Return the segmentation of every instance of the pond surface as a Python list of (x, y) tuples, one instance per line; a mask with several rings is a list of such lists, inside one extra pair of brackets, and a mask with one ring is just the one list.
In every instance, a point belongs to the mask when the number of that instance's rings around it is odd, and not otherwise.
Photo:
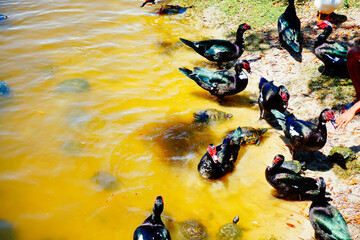
[[(150, 214), (157, 195), (162, 195), (165, 202), (163, 218), (174, 239), (181, 239), (176, 223), (191, 219), (198, 219), (207, 227), (210, 238), (214, 239), (220, 226), (231, 221), (236, 215), (240, 216), (239, 226), (244, 230), (243, 239), (258, 239), (273, 235), (291, 239), (301, 229), (288, 227), (287, 222), (296, 226), (306, 219), (297, 213), (301, 203), (281, 201), (271, 195), (271, 188), (264, 176), (265, 169), (277, 153), (288, 153), (276, 130), (269, 129), (259, 146), (245, 146), (240, 149), (235, 171), (219, 181), (203, 181), (197, 171), (197, 165), (209, 143), (219, 144), (226, 132), (240, 126), (269, 127), (264, 121), (258, 121), (259, 111), (256, 102), (258, 95), (258, 77), (250, 76), (249, 86), (243, 93), (228, 97), (221, 107), (216, 99), (178, 71), (178, 66), (216, 68), (179, 41), (179, 37), (195, 40), (222, 36), (215, 32), (211, 35), (189, 27), (185, 14), (166, 16), (151, 15), (152, 7), (139, 8), (141, 2), (132, 0), (85, 1), (75, 0), (29, 0), (25, 1), (0, 1), (1, 13), (9, 17), (0, 24), (1, 45), (0, 80), (8, 83), (12, 90), (12, 96), (0, 99), (0, 204), (0, 219), (6, 220), (14, 226), (18, 239), (131, 239), (135, 229)], [(214, 108), (234, 114), (232, 119), (207, 125), (194, 122), (193, 111)], [(62, 81), (75, 78), (83, 81), (72, 91), (64, 87)]]

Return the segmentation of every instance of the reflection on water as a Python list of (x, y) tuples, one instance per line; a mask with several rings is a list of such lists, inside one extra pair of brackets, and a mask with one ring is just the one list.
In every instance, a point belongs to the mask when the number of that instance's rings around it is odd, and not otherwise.
[[(151, 14), (148, 9), (138, 7), (142, 2), (121, 0), (97, 1), (31, 1), (1, 1), (1, 13), (10, 16), (1, 25), (0, 81), (5, 81), (11, 89), (12, 96), (0, 99), (0, 144), (1, 148), (0, 167), (0, 218), (13, 227), (18, 239), (131, 239), (134, 230), (150, 214), (156, 196), (162, 195), (165, 201), (164, 220), (175, 239), (181, 239), (176, 224), (191, 219), (197, 219), (207, 228), (210, 239), (214, 238), (219, 227), (239, 215), (239, 225), (244, 231), (244, 239), (255, 239), (274, 234), (289, 239), (286, 222), (306, 221), (297, 212), (296, 203), (288, 203), (273, 197), (264, 176), (265, 169), (276, 153), (283, 152), (283, 143), (274, 131), (268, 130), (266, 139), (258, 146), (245, 146), (241, 148), (234, 172), (219, 181), (203, 181), (197, 171), (197, 166), (209, 143), (219, 144), (226, 132), (239, 126), (269, 127), (265, 121), (258, 122), (259, 112), (256, 103), (258, 78), (249, 76), (248, 88), (240, 94), (227, 97), (224, 105), (219, 106), (216, 99), (180, 73), (177, 68), (198, 66), (217, 69), (178, 41), (180, 37), (195, 39), (220, 36), (202, 33), (188, 26), (186, 14), (160, 16)], [(194, 122), (192, 112), (212, 108), (234, 114), (231, 120), (207, 124)], [(68, 79), (86, 79), (85, 91), (57, 91), (59, 84)], [(301, 229), (291, 229), (293, 234)]]

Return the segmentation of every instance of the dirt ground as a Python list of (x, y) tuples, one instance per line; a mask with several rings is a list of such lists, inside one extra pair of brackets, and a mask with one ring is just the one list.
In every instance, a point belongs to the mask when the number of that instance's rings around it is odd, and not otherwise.
[[(303, 59), (301, 63), (296, 61), (284, 50), (279, 48), (277, 29), (258, 29), (254, 30), (265, 39), (259, 42), (266, 45), (266, 49), (262, 52), (260, 60), (252, 63), (251, 67), (254, 73), (264, 77), (269, 80), (274, 80), (274, 83), (278, 85), (282, 84), (287, 87), (291, 95), (289, 103), (289, 111), (293, 113), (299, 118), (304, 120), (317, 117), (322, 110), (327, 107), (332, 109), (332, 96), (328, 96), (324, 101), (320, 101), (318, 94), (309, 90), (308, 83), (314, 74), (318, 72), (318, 67), (324, 64), (313, 54), (313, 44), (316, 37), (322, 30), (313, 30), (317, 22), (316, 11), (312, 3), (303, 3), (308, 5), (305, 10), (297, 14), (301, 21), (305, 41), (303, 53)], [(332, 199), (331, 204), (338, 208), (347, 222), (353, 240), (360, 240), (360, 173), (355, 174), (346, 179), (339, 178), (331, 169), (316, 169), (316, 171), (306, 170), (306, 176), (312, 177), (322, 175), (327, 183), (327, 191)], [(326, 146), (320, 150), (320, 154), (327, 156), (332, 147), (339, 146), (349, 147), (360, 157), (360, 116), (356, 116), (353, 121), (349, 123), (345, 131), (336, 130), (328, 123), (328, 138)], [(356, 41), (360, 39), (360, 9), (353, 9), (346, 12), (347, 21), (340, 24), (335, 24), (333, 34), (329, 37), (334, 40), (340, 39), (342, 41), (348, 42), (350, 46), (354, 45)], [(211, 26), (216, 25), (216, 14), (210, 13), (216, 9), (207, 9), (205, 14), (199, 17), (203, 25)], [(308, 240), (313, 239), (314, 233), (309, 221), (304, 221), (302, 233), (298, 239)], [(246, 50), (241, 59), (251, 59), (260, 55)], [(306, 218), (311, 202), (305, 202), (301, 210)], [(246, 44), (246, 49), (251, 49), (251, 43), (248, 38)], [(360, 161), (359, 157), (354, 161)], [(231, 28), (236, 28), (236, 26), (231, 26)], [(335, 116), (339, 116), (338, 111)]]

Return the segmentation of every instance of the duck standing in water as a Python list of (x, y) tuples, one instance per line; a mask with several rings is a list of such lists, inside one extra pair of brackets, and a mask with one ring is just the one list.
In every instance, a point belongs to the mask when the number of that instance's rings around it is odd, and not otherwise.
[(246, 60), (240, 60), (235, 63), (234, 67), (235, 71), (226, 70), (218, 71), (213, 71), (199, 67), (195, 67), (193, 71), (186, 68), (179, 68), (180, 72), (181, 72), (191, 79), (195, 81), (200, 87), (209, 92), (213, 95), (218, 97), (219, 103), (220, 104), (222, 103), (224, 96), (237, 94), (242, 91), (247, 87), (248, 83), (248, 77), (243, 70), (244, 69), (250, 73), (251, 73), (250, 63)]
[(298, 151), (310, 152), (314, 152), (319, 150), (326, 144), (327, 138), (327, 133), (326, 122), (330, 121), (335, 129), (337, 126), (335, 120), (335, 116), (333, 111), (329, 109), (325, 109), (320, 113), (319, 118), (319, 122), (317, 125), (311, 122), (297, 119), (291, 114), (287, 116), (280, 112), (276, 110), (270, 110), (276, 118), (279, 124), (282, 128), (284, 132), (286, 138), (289, 139), (294, 159)]
[(183, 43), (194, 49), (196, 52), (210, 61), (218, 62), (217, 63), (220, 69), (222, 64), (222, 63), (237, 60), (242, 54), (244, 52), (245, 46), (243, 35), (245, 31), (252, 28), (247, 24), (243, 22), (238, 28), (236, 35), (236, 39), (234, 43), (226, 40), (215, 39), (200, 41), (191, 41), (181, 38), (180, 39)]
[(170, 240), (170, 234), (161, 219), (161, 214), (163, 211), (164, 205), (162, 196), (158, 196), (155, 201), (153, 209), (153, 213), (138, 227), (136, 229), (133, 236), (133, 240)]
[(284, 156), (279, 154), (275, 156), (271, 164), (266, 168), (265, 172), (265, 176), (268, 183), (286, 198), (293, 199), (299, 199), (306, 198), (308, 193), (309, 195), (311, 191), (317, 190), (316, 179), (301, 176), (300, 174), (282, 166), (285, 160)]
[(347, 62), (346, 57), (348, 50), (348, 48), (336, 42), (332, 41), (328, 41), (327, 39), (332, 32), (333, 28), (331, 23), (327, 21), (322, 21), (321, 23), (317, 24), (317, 28), (324, 29), (323, 33), (320, 34), (316, 39), (314, 45), (315, 55), (324, 63), (325, 67), (322, 73), (324, 74), (339, 73), (347, 73)]
[(302, 61), (302, 57), (303, 39), (301, 31), (301, 24), (299, 18), (297, 17), (294, 2), (294, 0), (289, 0), (289, 4), (284, 13), (279, 17), (278, 22), (278, 27), (279, 39), (282, 47), (286, 49), (294, 59), (300, 62)]
[(290, 96), (290, 95), (287, 89), (282, 85), (278, 86), (274, 85), (273, 81), (269, 81), (262, 77), (261, 78), (259, 84), (259, 88), (260, 92), (258, 100), (258, 102), (260, 110), (260, 119), (264, 119), (264, 113), (272, 114), (271, 113), (271, 109), (275, 109), (282, 113), (287, 109), (288, 103)]
[(311, 224), (315, 231), (315, 235), (316, 239), (320, 239), (327, 240), (325, 239), (334, 240), (351, 240), (351, 238), (346, 222), (341, 214), (336, 207), (333, 206), (328, 203), (328, 200), (325, 196), (326, 185), (324, 180), (321, 176), (318, 179), (318, 185), (319, 193), (313, 201), (310, 207), (309, 212), (309, 219)]
[(241, 137), (242, 131), (239, 126), (233, 133), (232, 135), (224, 139), (222, 144), (215, 147), (213, 144), (210, 144), (207, 149), (207, 151), (201, 159), (198, 165), (198, 170), (200, 174), (203, 178), (212, 179), (218, 179), (233, 171), (235, 162), (237, 158), (241, 143)]

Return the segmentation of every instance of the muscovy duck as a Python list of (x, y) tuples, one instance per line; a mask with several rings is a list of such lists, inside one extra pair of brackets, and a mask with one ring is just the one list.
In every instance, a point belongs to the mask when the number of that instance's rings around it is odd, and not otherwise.
[(258, 102), (260, 110), (260, 119), (263, 119), (264, 115), (264, 112), (271, 114), (271, 109), (275, 109), (281, 112), (284, 112), (287, 108), (290, 95), (287, 89), (282, 85), (278, 86), (274, 85), (273, 81), (269, 81), (262, 77), (261, 78), (259, 84), (259, 88), (260, 92), (258, 100)]
[(310, 207), (309, 212), (309, 219), (311, 224), (315, 231), (315, 235), (316, 239), (346, 240), (351, 240), (351, 238), (346, 222), (341, 214), (336, 207), (333, 206), (328, 203), (328, 200), (325, 196), (326, 185), (324, 180), (322, 177), (318, 177), (318, 183), (319, 193), (313, 201)]
[(284, 13), (279, 17), (278, 22), (278, 27), (279, 39), (282, 47), (286, 49), (294, 59), (300, 62), (302, 61), (303, 37), (301, 31), (301, 24), (299, 18), (297, 17), (294, 2), (294, 0), (289, 0), (289, 4)]
[(329, 109), (324, 109), (319, 116), (319, 123), (317, 124), (307, 121), (299, 120), (292, 114), (286, 116), (282, 113), (276, 110), (270, 110), (276, 118), (279, 124), (282, 128), (284, 132), (286, 138), (289, 139), (293, 155), (295, 157), (298, 151), (310, 152), (314, 152), (319, 150), (326, 144), (327, 138), (327, 133), (326, 122), (330, 121), (335, 129), (337, 126), (335, 120), (335, 116), (333, 111)]
[(250, 63), (246, 60), (238, 60), (234, 66), (235, 72), (228, 70), (217, 71), (213, 71), (199, 67), (195, 67), (193, 71), (186, 68), (179, 68), (180, 72), (181, 72), (191, 79), (195, 81), (199, 86), (211, 93), (211, 95), (217, 96), (220, 104), (222, 103), (224, 96), (237, 94), (242, 91), (247, 87), (248, 83), (248, 77), (243, 70), (244, 69), (251, 73)]
[(265, 176), (268, 183), (280, 193), (284, 197), (290, 199), (298, 199), (307, 198), (314, 191), (318, 189), (315, 179), (301, 176), (299, 173), (293, 171), (288, 168), (281, 167), (285, 159), (283, 155), (279, 154), (274, 157), (274, 158), (271, 164), (266, 168), (265, 172)]
[(314, 46), (315, 55), (324, 63), (325, 67), (322, 74), (330, 74), (336, 72), (347, 72), (347, 64), (346, 55), (348, 51), (347, 47), (333, 41), (328, 41), (327, 39), (333, 30), (331, 23), (327, 21), (323, 21), (317, 25), (317, 27), (325, 30), (318, 36), (315, 41)]
[(232, 135), (224, 139), (222, 144), (215, 147), (212, 143), (209, 145), (206, 152), (201, 159), (198, 165), (198, 170), (200, 174), (203, 178), (211, 179), (213, 180), (218, 179), (233, 171), (235, 162), (237, 158), (241, 143), (241, 137), (242, 131), (239, 126), (233, 133)]
[(242, 54), (244, 52), (245, 46), (243, 35), (245, 31), (252, 28), (248, 24), (244, 23), (238, 27), (236, 35), (236, 39), (234, 43), (227, 40), (214, 39), (210, 40), (198, 41), (191, 41), (181, 38), (180, 39), (183, 43), (194, 49), (196, 52), (210, 61), (217, 62), (218, 66), (221, 68), (222, 63), (237, 60)]
[(136, 229), (133, 236), (133, 240), (153, 240), (157, 239), (162, 240), (170, 240), (170, 234), (161, 219), (161, 214), (163, 210), (164, 206), (163, 199), (161, 196), (157, 196), (156, 200), (155, 201), (153, 209), (153, 213), (138, 227)]

